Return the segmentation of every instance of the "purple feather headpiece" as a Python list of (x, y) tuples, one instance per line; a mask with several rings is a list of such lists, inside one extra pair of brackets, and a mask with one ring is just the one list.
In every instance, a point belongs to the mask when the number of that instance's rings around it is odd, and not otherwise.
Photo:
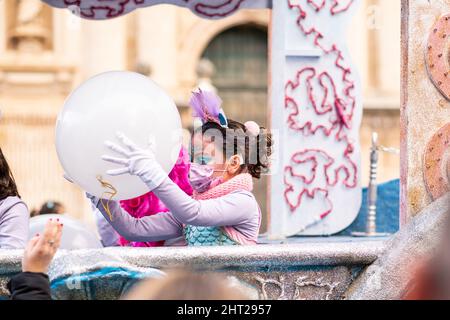
[(228, 127), (228, 123), (225, 115), (221, 107), (223, 101), (215, 93), (198, 89), (198, 91), (194, 91), (190, 100), (190, 105), (193, 109), (193, 116), (201, 119), (202, 123), (210, 122), (214, 122), (219, 124), (224, 127)]

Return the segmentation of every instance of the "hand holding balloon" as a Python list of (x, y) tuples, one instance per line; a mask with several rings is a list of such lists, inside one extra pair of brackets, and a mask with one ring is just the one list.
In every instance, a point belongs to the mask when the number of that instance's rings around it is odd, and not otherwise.
[(120, 132), (116, 132), (117, 137), (123, 146), (121, 146), (110, 141), (105, 141), (105, 145), (114, 152), (122, 156), (120, 158), (107, 155), (103, 155), (102, 160), (121, 165), (122, 167), (115, 169), (111, 169), (106, 172), (108, 175), (115, 176), (126, 174), (136, 175), (152, 190), (159, 186), (167, 176), (165, 172), (157, 161), (155, 155), (155, 145), (153, 141), (149, 141), (148, 146), (146, 149), (139, 147), (130, 139)]

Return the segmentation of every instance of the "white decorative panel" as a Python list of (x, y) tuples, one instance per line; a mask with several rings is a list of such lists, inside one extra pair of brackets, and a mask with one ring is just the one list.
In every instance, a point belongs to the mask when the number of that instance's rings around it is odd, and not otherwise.
[(345, 42), (346, 28), (359, 1), (347, 0), (284, 0), (273, 2), (272, 49), (272, 129), (278, 130), (279, 140), (278, 168), (271, 180), (271, 237), (280, 237), (296, 235), (328, 235), (338, 233), (350, 225), (356, 218), (361, 205), (359, 131), (362, 114), (362, 99), (357, 72), (351, 61)]

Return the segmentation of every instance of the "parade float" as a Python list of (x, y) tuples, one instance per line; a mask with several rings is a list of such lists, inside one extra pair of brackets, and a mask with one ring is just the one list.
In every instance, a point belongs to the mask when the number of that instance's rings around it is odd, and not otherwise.
[[(243, 288), (255, 299), (399, 299), (410, 279), (414, 262), (435, 249), (447, 208), (448, 183), (445, 172), (447, 162), (446, 149), (450, 136), (447, 121), (449, 117), (449, 21), (450, 3), (441, 1), (402, 1), (402, 66), (394, 66), (402, 69), (401, 144), (401, 188), (376, 186), (376, 154), (380, 149), (375, 135), (372, 149), (371, 186), (363, 192), (360, 179), (362, 169), (359, 135), (362, 113), (361, 81), (349, 55), (345, 39), (346, 28), (360, 0), (171, 0), (44, 0), (50, 5), (64, 10), (68, 9), (82, 18), (96, 20), (112, 19), (144, 7), (165, 3), (185, 7), (203, 19), (219, 19), (232, 15), (241, 9), (271, 8), (272, 12), (270, 39), (270, 127), (278, 138), (275, 168), (270, 177), (270, 221), (268, 234), (262, 237), (259, 245), (250, 247), (165, 248), (114, 248), (59, 251), (49, 271), (55, 299), (116, 299), (140, 278), (161, 276), (161, 269), (182, 266), (225, 273), (234, 284)], [(0, 293), (6, 296), (5, 285), (9, 277), (20, 271), (21, 252), (0, 251)]]

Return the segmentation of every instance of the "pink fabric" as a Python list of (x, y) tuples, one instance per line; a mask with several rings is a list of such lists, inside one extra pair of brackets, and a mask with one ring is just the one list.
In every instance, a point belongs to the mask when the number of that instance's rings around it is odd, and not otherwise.
[(235, 191), (242, 190), (251, 192), (253, 189), (253, 183), (252, 176), (247, 173), (243, 173), (245, 174), (240, 174), (236, 176), (229, 180), (214, 186), (205, 192), (201, 193), (194, 192), (193, 198), (197, 200), (206, 200), (218, 198), (229, 194)]
[[(211, 188), (207, 191), (203, 193), (194, 192), (193, 198), (197, 200), (205, 200), (219, 198), (223, 196), (227, 195), (235, 191), (244, 190), (250, 192), (253, 190), (253, 180), (250, 174), (244, 173), (246, 174), (241, 174), (223, 183), (221, 183)], [(225, 232), (230, 238), (243, 245), (252, 245), (258, 243), (253, 239), (248, 239), (232, 226), (223, 227)], [(260, 212), (259, 221), (259, 225), (261, 222), (261, 214)]]
[[(140, 218), (153, 215), (162, 212), (169, 212), (167, 208), (157, 196), (152, 192), (133, 199), (121, 201), (120, 203), (122, 208), (126, 210), (130, 215), (136, 218)], [(191, 196), (193, 193), (192, 187), (190, 185), (188, 177), (190, 163), (188, 154), (186, 149), (182, 147), (177, 162), (172, 170), (169, 174), (169, 178), (174, 182), (187, 194)], [(121, 236), (119, 242), (120, 246), (145, 247), (156, 247), (164, 245), (164, 241), (154, 242), (132, 242), (128, 241)]]

